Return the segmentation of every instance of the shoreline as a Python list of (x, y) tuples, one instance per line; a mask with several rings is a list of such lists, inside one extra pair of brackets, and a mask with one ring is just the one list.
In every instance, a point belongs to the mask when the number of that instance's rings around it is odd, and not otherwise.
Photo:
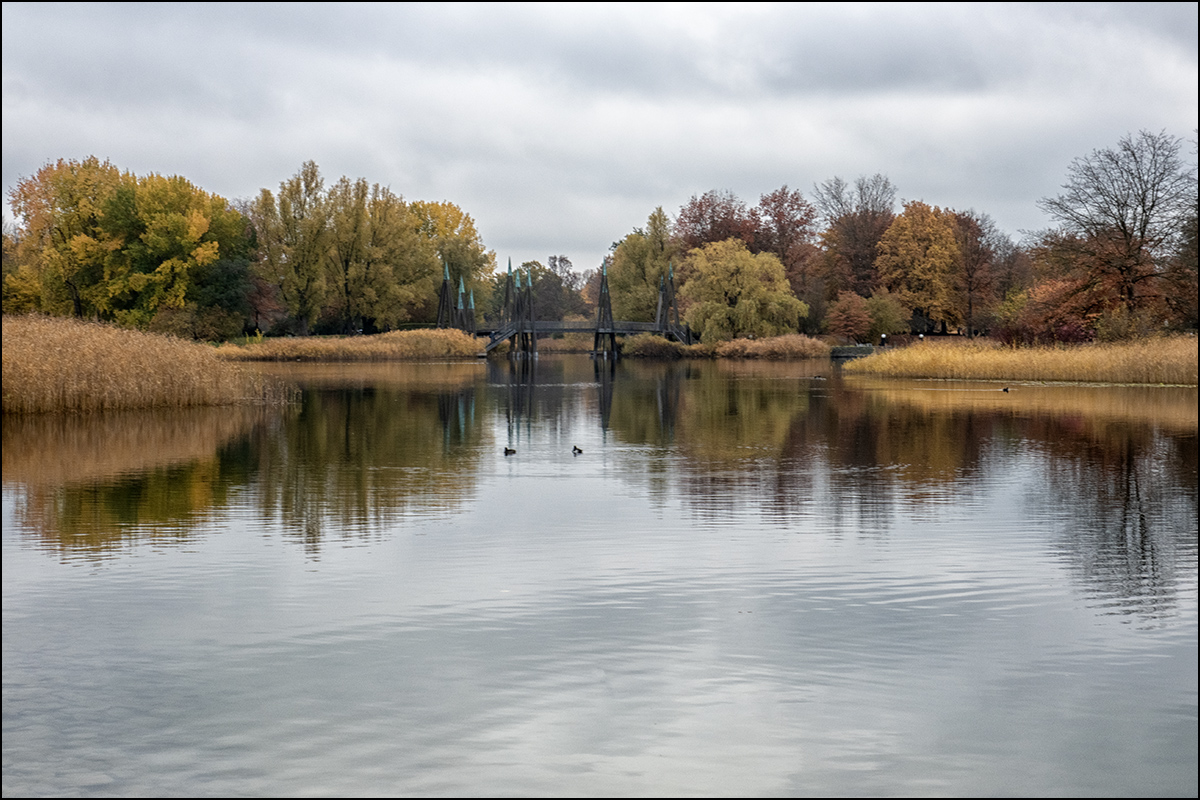
[[(114, 409), (274, 403), (287, 403), (287, 393), (247, 367), (252, 363), (468, 362), (481, 360), (482, 340), (457, 330), (401, 331), (365, 337), (284, 339), (215, 346), (93, 322), (39, 316), (3, 317), (3, 413), (82, 412)], [(995, 382), (1127, 386), (1197, 386), (1197, 338), (1193, 335), (1175, 335), (1118, 343), (1044, 347), (1009, 347), (994, 341), (926, 342), (885, 349), (839, 364), (846, 373), (929, 380), (971, 380)], [(625, 340), (622, 358), (649, 361), (693, 359), (740, 361), (793, 361), (830, 358), (830, 344), (798, 334), (757, 340), (742, 339), (714, 344), (684, 345), (644, 334)], [(547, 355), (588, 354), (573, 347), (545, 348)]]

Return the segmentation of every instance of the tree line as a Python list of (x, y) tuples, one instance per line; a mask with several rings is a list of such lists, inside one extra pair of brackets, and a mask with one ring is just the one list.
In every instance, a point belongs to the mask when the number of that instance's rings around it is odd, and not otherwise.
[(327, 188), (317, 165), (309, 160), (274, 192), (266, 188), (250, 201), (231, 202), (198, 188), (182, 176), (136, 176), (94, 156), (81, 161), (59, 160), (18, 183), (9, 195), (18, 223), (4, 234), (4, 312), (35, 311), (111, 321), (123, 325), (207, 340), (228, 339), (254, 330), (275, 334), (375, 332), (389, 330), (407, 322), (425, 322), (436, 316), (437, 288), (446, 270), (473, 290), (489, 287), (496, 255), (484, 247), (471, 216), (451, 202), (406, 201), (386, 187), (343, 177)]
[(897, 205), (897, 188), (881, 173), (847, 182), (838, 176), (815, 185), (810, 199), (785, 186), (762, 196), (753, 208), (729, 191), (711, 191), (689, 199), (671, 222), (660, 206), (642, 226), (613, 244), (609, 266), (615, 315), (632, 319), (651, 319), (658, 281), (672, 269), (681, 282), (687, 321), (706, 338), (770, 335), (790, 330), (833, 334), (864, 342), (892, 333), (990, 333), (1009, 341), (1076, 341), (1125, 338), (1167, 329), (1197, 328), (1197, 203), (1195, 166), (1184, 163), (1179, 137), (1145, 131), (1071, 162), (1063, 194), (1038, 202), (1056, 226), (1014, 242), (985, 212), (936, 207), (916, 199)]
[[(660, 206), (638, 227), (614, 243), (600, 268), (578, 272), (564, 254), (522, 264), (518, 270), (534, 287), (539, 319), (584, 318), (594, 312), (602, 272), (606, 274), (617, 319), (653, 320), (662, 281), (675, 280), (686, 322), (707, 341), (800, 332), (867, 341), (892, 333), (990, 333), (1012, 341), (1077, 341), (1197, 327), (1197, 210), (1195, 165), (1185, 163), (1178, 137), (1144, 131), (1071, 162), (1062, 193), (1038, 202), (1056, 225), (1015, 242), (984, 212), (943, 208), (914, 199), (897, 204), (897, 189), (884, 174), (814, 184), (810, 199), (785, 185), (762, 196), (753, 208), (729, 191), (714, 190), (690, 198), (672, 219)], [(231, 203), (178, 177), (136, 176), (91, 158), (49, 164), (9, 192), (18, 223), (4, 232), (4, 310), (71, 314), (204, 339), (221, 339), (256, 330), (274, 334), (377, 332), (436, 319), (437, 289), (445, 274), (470, 293), (480, 325), (498, 319), (506, 275), (481, 241), (471, 216), (451, 202), (407, 201), (384, 186), (343, 177), (327, 188), (316, 164), (308, 161), (274, 192), (264, 188), (253, 200)]]

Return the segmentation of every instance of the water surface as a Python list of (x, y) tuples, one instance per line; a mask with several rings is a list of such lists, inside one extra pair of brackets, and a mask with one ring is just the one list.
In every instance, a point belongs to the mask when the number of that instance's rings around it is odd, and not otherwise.
[(4, 419), (3, 438), (3, 784), (8, 795), (715, 795), (1196, 795), (1197, 789), (1197, 398), (1195, 389), (1048, 386), (886, 381), (841, 375), (824, 363), (595, 364), (584, 357), (543, 358), (534, 363), (279, 367), (304, 387), (303, 402), (288, 408)]

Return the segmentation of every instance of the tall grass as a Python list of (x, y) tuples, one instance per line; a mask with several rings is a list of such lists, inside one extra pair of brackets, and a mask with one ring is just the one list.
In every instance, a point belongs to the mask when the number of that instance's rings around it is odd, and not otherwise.
[(824, 342), (801, 334), (790, 334), (781, 336), (758, 339), (736, 339), (719, 344), (716, 348), (716, 356), (722, 358), (760, 359), (773, 360), (796, 360), (814, 358), (826, 358), (830, 355), (831, 346)]
[(270, 339), (244, 345), (225, 344), (216, 350), (220, 357), (232, 361), (298, 361), (331, 362), (453, 359), (475, 358), (483, 353), (482, 340), (458, 330), (448, 329), (418, 329), (367, 336), (340, 338), (323, 338), (315, 337)]
[(1176, 336), (1147, 339), (1133, 342), (1051, 347), (1008, 347), (995, 342), (981, 341), (963, 344), (928, 341), (907, 347), (885, 350), (845, 365), (845, 371), (879, 374), (896, 377), (980, 380), (1197, 385), (1197, 341), (1195, 337)]
[(282, 400), (287, 393), (257, 374), (218, 360), (213, 348), (167, 336), (137, 332), (105, 324), (39, 316), (3, 316), (3, 409), (4, 413), (79, 412), (120, 409), (214, 405)]
[(646, 333), (625, 337), (622, 350), (625, 356), (656, 359), (705, 358), (783, 360), (800, 360), (814, 358), (828, 358), (831, 347), (824, 342), (799, 334), (794, 334), (758, 339), (739, 339), (713, 344), (684, 345), (653, 334)]

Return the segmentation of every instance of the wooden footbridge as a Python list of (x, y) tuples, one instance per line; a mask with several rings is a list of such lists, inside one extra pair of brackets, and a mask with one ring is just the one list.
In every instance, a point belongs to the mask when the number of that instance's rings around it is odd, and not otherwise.
[(672, 269), (661, 279), (655, 322), (614, 321), (607, 277), (607, 267), (603, 267), (595, 322), (570, 322), (558, 320), (536, 320), (532, 273), (523, 278), (520, 269), (514, 274), (510, 262), (504, 288), (504, 296), (500, 319), (488, 329), (477, 328), (473, 295), (468, 295), (461, 279), (455, 296), (447, 268), (444, 268), (444, 279), (439, 301), (437, 327), (442, 328), (457, 328), (476, 335), (486, 335), (489, 339), (484, 352), (489, 352), (506, 340), (510, 342), (510, 355), (516, 357), (536, 355), (538, 337), (562, 333), (594, 333), (593, 357), (617, 358), (616, 336), (649, 333), (691, 345), (693, 337), (689, 327), (680, 323)]

